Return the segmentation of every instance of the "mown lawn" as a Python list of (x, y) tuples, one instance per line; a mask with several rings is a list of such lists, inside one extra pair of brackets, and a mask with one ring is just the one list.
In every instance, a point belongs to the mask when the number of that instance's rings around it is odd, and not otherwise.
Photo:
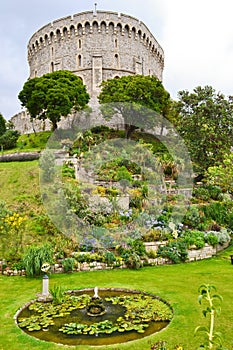
[[(75, 273), (71, 274), (51, 275), (50, 280), (50, 287), (56, 284), (61, 285), (68, 289), (80, 289), (90, 287), (118, 287), (134, 289), (153, 293), (167, 300), (174, 309), (174, 318), (168, 327), (159, 333), (141, 340), (117, 345), (97, 347), (82, 346), (70, 347), (74, 349), (82, 349), (137, 350), (149, 350), (154, 343), (159, 340), (166, 340), (171, 350), (177, 344), (181, 345), (187, 350), (196, 350), (201, 340), (193, 335), (197, 325), (206, 325), (207, 321), (202, 315), (200, 306), (197, 301), (198, 287), (204, 283), (215, 284), (217, 292), (223, 296), (222, 313), (216, 320), (216, 329), (224, 334), (224, 343), (229, 350), (233, 348), (232, 322), (233, 308), (232, 304), (233, 288), (233, 281), (232, 277), (233, 267), (230, 262), (230, 256), (233, 252), (231, 247), (220, 256), (203, 261), (177, 265), (153, 267), (146, 267), (139, 270), (119, 270)], [(1, 307), (0, 350), (53, 349), (68, 349), (66, 346), (40, 341), (23, 333), (15, 324), (13, 317), (17, 310), (25, 303), (35, 298), (36, 293), (41, 292), (41, 279), (31, 279), (23, 277), (8, 277), (0, 276), (1, 287), (0, 291)]]

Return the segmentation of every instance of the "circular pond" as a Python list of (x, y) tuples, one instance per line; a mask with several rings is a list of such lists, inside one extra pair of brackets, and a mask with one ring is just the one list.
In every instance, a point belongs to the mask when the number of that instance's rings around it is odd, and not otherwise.
[(93, 298), (93, 289), (74, 290), (66, 292), (62, 302), (33, 302), (23, 308), (16, 316), (17, 325), (25, 332), (39, 339), (52, 342), (69, 345), (95, 345), (93, 346), (121, 343), (136, 340), (152, 334), (159, 331), (167, 326), (173, 317), (172, 309), (167, 302), (156, 296), (138, 291), (119, 289), (99, 289), (98, 299), (99, 299), (104, 312), (95, 316), (88, 314), (88, 309), (93, 301), (96, 302), (97, 298)]

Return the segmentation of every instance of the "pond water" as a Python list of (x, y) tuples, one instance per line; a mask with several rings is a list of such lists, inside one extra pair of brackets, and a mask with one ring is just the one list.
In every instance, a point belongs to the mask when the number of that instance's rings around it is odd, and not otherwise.
[[(53, 318), (54, 324), (42, 330), (29, 331), (26, 327), (21, 327), (23, 331), (32, 336), (45, 341), (69, 345), (90, 345), (95, 346), (115, 344), (136, 340), (150, 335), (156, 332), (158, 332), (169, 324), (169, 320), (163, 321), (150, 321), (147, 326), (143, 331), (143, 333), (139, 333), (135, 330), (123, 331), (115, 331), (110, 334), (106, 334), (100, 333), (91, 335), (89, 334), (66, 334), (58, 330), (66, 324), (76, 324), (74, 323), (90, 325), (108, 320), (115, 324), (120, 317), (124, 317), (127, 310), (124, 305), (114, 304), (110, 301), (106, 300), (106, 298), (135, 295), (135, 294), (142, 295), (143, 298), (150, 294), (120, 289), (99, 289), (99, 297), (102, 298), (106, 311), (105, 315), (99, 316), (88, 316), (87, 313), (86, 308), (72, 310), (69, 315), (62, 317), (57, 317)], [(17, 316), (17, 322), (19, 325), (22, 318), (27, 318), (36, 314), (35, 310), (30, 310), (28, 305)], [(84, 295), (82, 294), (93, 296), (93, 290), (87, 289), (79, 291), (73, 291), (69, 294), (76, 296)], [(162, 300), (155, 296), (151, 297)], [(169, 305), (166, 302), (160, 301), (167, 305)]]

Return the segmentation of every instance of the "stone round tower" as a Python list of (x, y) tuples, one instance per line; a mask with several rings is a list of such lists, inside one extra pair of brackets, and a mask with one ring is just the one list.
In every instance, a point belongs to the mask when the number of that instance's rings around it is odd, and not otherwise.
[(100, 91), (100, 85), (102, 81), (111, 78), (137, 74), (146, 75), (153, 75), (162, 81), (162, 75), (164, 63), (164, 54), (163, 50), (145, 24), (133, 17), (119, 13), (104, 11), (89, 11), (58, 19), (38, 30), (31, 38), (28, 45), (28, 60), (30, 68), (30, 79), (43, 74), (59, 70), (68, 70), (74, 73), (82, 79), (91, 97), (93, 103)]
[[(153, 35), (144, 23), (133, 17), (128, 15), (114, 12), (104, 11), (87, 11), (53, 21), (40, 29), (30, 38), (28, 45), (28, 59), (30, 70), (30, 74), (29, 78), (39, 77), (47, 73), (59, 70), (68, 70), (80, 77), (86, 86), (91, 98), (89, 104), (92, 108), (93, 113), (90, 119), (93, 126), (95, 122), (99, 122), (98, 103), (97, 97), (100, 92), (100, 85), (102, 81), (111, 78), (137, 74), (155, 76), (162, 81), (162, 76), (164, 64), (164, 54), (163, 50)], [(12, 117), (11, 120), (14, 125), (15, 129), (22, 133), (28, 133), (50, 129), (50, 121), (31, 120), (26, 110)], [(63, 119), (59, 124), (59, 127), (64, 128), (70, 127), (75, 119), (75, 115)], [(107, 122), (102, 120), (103, 123)]]

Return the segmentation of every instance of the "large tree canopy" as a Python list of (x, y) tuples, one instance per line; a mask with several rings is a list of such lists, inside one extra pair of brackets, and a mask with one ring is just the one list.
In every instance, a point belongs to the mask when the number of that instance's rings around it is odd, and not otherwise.
[(180, 91), (178, 94), (179, 100), (176, 104), (176, 108), (179, 113), (176, 122), (177, 129), (185, 141), (189, 150), (192, 159), (200, 173), (201, 173), (209, 167), (214, 165), (218, 162), (221, 162), (225, 153), (228, 152), (233, 144), (233, 97), (225, 98), (224, 94), (218, 93), (210, 86), (206, 86), (204, 87), (196, 87), (191, 93), (187, 91)]
[(26, 107), (31, 117), (31, 118), (48, 119), (52, 122), (53, 130), (57, 129), (57, 124), (63, 115), (65, 117), (73, 111), (77, 111), (85, 107), (89, 100), (89, 96), (86, 90), (86, 88), (81, 79), (74, 74), (68, 71), (57, 71), (46, 74), (40, 77), (36, 77), (25, 82), (22, 90), (18, 96), (22, 106)]
[[(102, 83), (102, 90), (98, 97), (100, 104), (107, 104), (107, 107), (111, 107), (105, 109), (104, 114), (111, 117), (115, 113), (120, 113), (124, 119), (126, 132), (128, 138), (132, 131), (141, 126), (140, 124), (144, 122), (144, 126), (150, 127), (150, 122), (153, 126), (154, 119), (153, 121), (154, 115), (150, 117), (147, 109), (152, 110), (165, 117), (168, 116), (171, 104), (170, 95), (164, 88), (160, 80), (153, 76), (152, 77), (148, 76), (134, 75), (136, 76), (125, 76), (118, 78), (110, 79)], [(139, 109), (138, 106), (144, 107)], [(145, 117), (143, 121), (143, 116)]]

